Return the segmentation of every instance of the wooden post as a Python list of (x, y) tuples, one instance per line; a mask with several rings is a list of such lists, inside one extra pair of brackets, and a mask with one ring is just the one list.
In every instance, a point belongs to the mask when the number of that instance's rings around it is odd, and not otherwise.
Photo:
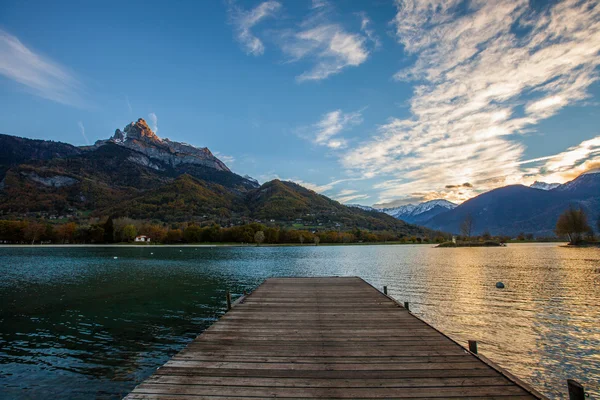
[(231, 305), (231, 294), (229, 290), (227, 290), (226, 295), (227, 305), (227, 309), (228, 311), (231, 310), (232, 306)]
[(408, 311), (410, 311), (409, 304), (409, 302), (404, 302), (404, 308)]
[(468, 340), (469, 351), (473, 353), (474, 354), (478, 354), (477, 341), (472, 340)]
[(388, 286), (383, 286), (383, 291), (386, 296), (388, 294), (387, 287)]
[(568, 390), (569, 398), (571, 400), (584, 400), (586, 396), (585, 391), (582, 385), (576, 381), (571, 379), (567, 379)]

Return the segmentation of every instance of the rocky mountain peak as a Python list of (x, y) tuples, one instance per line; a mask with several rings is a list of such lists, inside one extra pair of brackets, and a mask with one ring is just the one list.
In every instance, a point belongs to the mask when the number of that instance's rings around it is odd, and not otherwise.
[(153, 132), (144, 119), (140, 118), (138, 120), (127, 125), (123, 130), (117, 129), (114, 134), (110, 139), (96, 142), (95, 147), (101, 146), (107, 143), (112, 143), (132, 149), (145, 155), (150, 158), (155, 159), (172, 166), (177, 166), (183, 164), (196, 164), (222, 171), (230, 172), (229, 168), (220, 160), (212, 154), (208, 148), (201, 148), (186, 143), (173, 141), (166, 139), (162, 139)]
[(124, 128), (125, 133), (128, 139), (149, 140), (155, 142), (162, 142), (162, 140), (153, 132), (144, 119), (140, 118), (136, 122), (132, 122)]

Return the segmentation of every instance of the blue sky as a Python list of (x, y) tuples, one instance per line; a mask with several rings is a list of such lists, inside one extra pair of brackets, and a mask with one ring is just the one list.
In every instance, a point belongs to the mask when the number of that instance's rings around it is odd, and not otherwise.
[(21, 2), (5, 0), (0, 3), (0, 133), (56, 140), (82, 145), (111, 136), (115, 130), (142, 116), (156, 129), (159, 136), (210, 148), (236, 172), (253, 176), (262, 182), (275, 178), (293, 180), (342, 202), (393, 205), (439, 198), (459, 202), (493, 188), (515, 183), (530, 184), (534, 181), (563, 182), (600, 165), (600, 87), (598, 80), (600, 57), (600, 6), (594, 1), (531, 2), (523, 1), (276, 1), (176, 2), (176, 6), (162, 2)]

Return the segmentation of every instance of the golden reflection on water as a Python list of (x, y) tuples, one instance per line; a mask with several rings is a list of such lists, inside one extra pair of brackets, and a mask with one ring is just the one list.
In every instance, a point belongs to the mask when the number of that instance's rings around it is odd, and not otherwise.
[[(424, 293), (414, 300), (417, 304), (412, 309), (439, 329), (464, 344), (469, 339), (478, 340), (480, 352), (550, 396), (564, 397), (567, 378), (577, 378), (591, 394), (600, 394), (598, 383), (600, 376), (600, 290), (598, 274), (593, 265), (600, 265), (600, 250), (563, 248), (554, 245), (513, 245), (506, 249), (482, 249), (478, 248), (436, 249), (440, 254), (427, 254), (434, 259), (425, 259), (423, 264), (436, 264), (436, 268), (424, 268)], [(506, 289), (495, 289), (497, 280), (506, 283)]]

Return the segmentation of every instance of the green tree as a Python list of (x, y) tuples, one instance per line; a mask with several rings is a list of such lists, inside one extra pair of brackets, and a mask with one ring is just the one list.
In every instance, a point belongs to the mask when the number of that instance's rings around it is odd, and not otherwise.
[(257, 244), (257, 246), (261, 246), (260, 245), (265, 239), (265, 235), (263, 231), (257, 231), (254, 236), (254, 240)]
[(124, 240), (129, 242), (134, 240), (137, 235), (137, 230), (135, 226), (131, 224), (129, 224), (124, 227), (122, 231), (122, 237)]
[(560, 236), (568, 236), (570, 244), (577, 244), (581, 239), (581, 235), (587, 232), (591, 229), (587, 221), (587, 217), (585, 213), (581, 208), (577, 210), (571, 207), (561, 214), (556, 225), (555, 233)]

